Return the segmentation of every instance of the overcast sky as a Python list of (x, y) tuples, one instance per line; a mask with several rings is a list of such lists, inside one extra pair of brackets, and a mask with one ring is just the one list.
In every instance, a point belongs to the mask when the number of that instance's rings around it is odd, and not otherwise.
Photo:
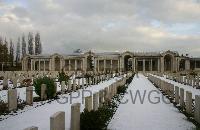
[(132, 51), (155, 51), (174, 50), (184, 54), (188, 53), (193, 56), (200, 56), (200, 0), (0, 0), (0, 35), (4, 37), (11, 38), (16, 42), (18, 36), (20, 36), (24, 33), (27, 35), (29, 31), (36, 33), (36, 32), (40, 32), (41, 38), (43, 45), (43, 53), (47, 53), (50, 54), (55, 52), (62, 53), (69, 53), (76, 49), (100, 51), (123, 51), (127, 50)]

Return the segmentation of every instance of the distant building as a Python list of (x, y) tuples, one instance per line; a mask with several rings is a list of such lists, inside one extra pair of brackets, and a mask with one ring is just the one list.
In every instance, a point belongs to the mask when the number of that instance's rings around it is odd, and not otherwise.
[(27, 71), (61, 71), (62, 69), (66, 71), (94, 71), (98, 72), (115, 71), (145, 71), (168, 72), (174, 72), (183, 71), (196, 70), (200, 70), (200, 58), (191, 58), (187, 56), (179, 55), (178, 52), (169, 51), (157, 53), (153, 52), (138, 53), (132, 52), (127, 51), (122, 53), (118, 52), (114, 52), (96, 53), (90, 51), (85, 53), (76, 53), (65, 55), (56, 54), (48, 55), (29, 55), (25, 56), (22, 60), (22, 70)]

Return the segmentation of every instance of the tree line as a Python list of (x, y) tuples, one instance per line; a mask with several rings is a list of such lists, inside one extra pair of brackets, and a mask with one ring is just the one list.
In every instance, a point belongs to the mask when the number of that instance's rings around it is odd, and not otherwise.
[(0, 36), (0, 65), (6, 67), (21, 66), (21, 60), (24, 56), (28, 54), (29, 55), (37, 55), (42, 54), (42, 45), (39, 32), (34, 35), (33, 33), (29, 32), (28, 34), (27, 41), (25, 36), (23, 33), (22, 37), (18, 37), (18, 39), (16, 43), (14, 43), (12, 39), (9, 40), (9, 42), (5, 36), (4, 38)]

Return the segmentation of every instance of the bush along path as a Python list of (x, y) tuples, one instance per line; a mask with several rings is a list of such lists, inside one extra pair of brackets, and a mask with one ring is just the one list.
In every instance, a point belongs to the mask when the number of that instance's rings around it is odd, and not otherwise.
[(102, 106), (99, 107), (98, 110), (95, 111), (95, 110), (88, 111), (87, 109), (84, 109), (80, 116), (80, 126), (81, 130), (106, 130), (108, 125), (116, 111), (124, 96), (127, 91), (127, 89), (130, 83), (131, 83), (134, 76), (134, 74), (132, 74), (128, 79), (127, 77), (125, 84), (117, 87), (117, 94), (112, 97), (111, 100), (106, 100), (104, 97), (104, 101), (105, 101)]

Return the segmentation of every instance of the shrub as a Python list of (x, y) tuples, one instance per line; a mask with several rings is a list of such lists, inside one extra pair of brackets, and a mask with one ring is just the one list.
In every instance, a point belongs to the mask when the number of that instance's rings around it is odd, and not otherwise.
[(0, 115), (5, 114), (9, 112), (8, 109), (7, 103), (4, 103), (4, 101), (0, 100)]
[(48, 77), (45, 77), (41, 78), (36, 78), (38, 79), (34, 80), (34, 84), (36, 95), (37, 93), (40, 97), (41, 95), (41, 86), (42, 84), (46, 84), (47, 88), (46, 95), (47, 93), (47, 98), (49, 99), (54, 98), (54, 97), (56, 93), (56, 87), (58, 86), (55, 86), (54, 81), (54, 80)]
[[(93, 110), (89, 112), (90, 111), (85, 110), (81, 113), (80, 118), (80, 124), (81, 130), (106, 130), (109, 123), (116, 111), (118, 107), (118, 104), (120, 104), (121, 100), (126, 92), (128, 85), (124, 85), (119, 87), (118, 87), (117, 91), (117, 95), (114, 96), (111, 101), (108, 102), (103, 104), (104, 105), (97, 110), (98, 111), (93, 111)], [(129, 84), (131, 82), (134, 75), (125, 81), (127, 82), (125, 83)]]
[(63, 71), (59, 72), (59, 76), (58, 80), (61, 84), (62, 81), (65, 81), (67, 85), (67, 81), (69, 80), (69, 76), (65, 74), (66, 73), (62, 70)]

